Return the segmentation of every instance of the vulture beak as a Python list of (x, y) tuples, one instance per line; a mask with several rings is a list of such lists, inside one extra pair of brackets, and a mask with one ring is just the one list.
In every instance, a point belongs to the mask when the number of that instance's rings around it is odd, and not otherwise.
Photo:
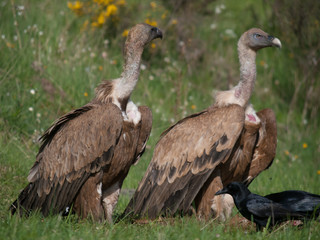
[(152, 32), (153, 34), (152, 39), (160, 38), (161, 40), (163, 38), (163, 34), (161, 30), (159, 28), (155, 27), (152, 28)]
[(269, 35), (268, 38), (268, 39), (271, 43), (273, 47), (274, 46), (280, 48), (282, 47), (281, 42), (279, 39)]
[(215, 195), (219, 195), (229, 193), (226, 191), (228, 190), (224, 188), (220, 190), (215, 193)]

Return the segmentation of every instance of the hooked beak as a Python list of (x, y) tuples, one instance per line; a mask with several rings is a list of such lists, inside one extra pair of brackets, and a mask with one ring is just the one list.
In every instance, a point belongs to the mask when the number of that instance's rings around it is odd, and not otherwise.
[(154, 34), (153, 39), (159, 38), (162, 39), (163, 38), (163, 34), (161, 30), (159, 28), (155, 27), (153, 28), (154, 32), (153, 30)]
[(271, 43), (273, 47), (274, 46), (280, 48), (282, 47), (281, 42), (279, 39), (269, 35), (268, 38), (268, 39)]

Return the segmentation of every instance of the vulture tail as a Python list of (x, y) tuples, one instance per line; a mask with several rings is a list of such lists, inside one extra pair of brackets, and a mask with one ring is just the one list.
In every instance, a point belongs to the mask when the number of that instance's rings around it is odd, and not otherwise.
[(10, 210), (12, 215), (14, 215), (17, 211), (21, 217), (24, 213), (25, 214), (28, 216), (32, 207), (36, 205), (35, 202), (36, 202), (38, 197), (37, 194), (34, 184), (30, 183), (23, 189), (23, 190), (19, 195), (17, 199), (12, 203), (9, 209)]

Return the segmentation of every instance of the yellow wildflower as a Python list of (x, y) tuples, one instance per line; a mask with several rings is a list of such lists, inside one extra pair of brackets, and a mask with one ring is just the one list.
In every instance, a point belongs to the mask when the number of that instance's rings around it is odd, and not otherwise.
[(91, 25), (93, 27), (98, 27), (99, 25), (99, 23), (97, 22), (92, 22)]
[(88, 97), (88, 93), (86, 92), (84, 92), (84, 96), (87, 97)]
[(107, 7), (106, 14), (105, 12), (106, 17), (113, 16), (111, 15), (116, 15), (118, 10), (117, 6), (113, 4), (111, 4)]
[(126, 5), (126, 1), (124, 0), (119, 0), (115, 3), (119, 6), (125, 6)]
[(152, 26), (156, 27), (157, 26), (157, 22), (155, 21), (153, 21), (148, 18), (145, 20), (145, 24), (146, 23)]
[(101, 71), (104, 69), (102, 68), (104, 67), (100, 66), (97, 68)]
[(171, 24), (175, 25), (179, 22), (175, 19), (173, 19), (171, 22)]
[(289, 156), (288, 155), (290, 154), (288, 150), (286, 150), (284, 151), (285, 155)]
[(303, 145), (302, 145), (305, 150), (308, 146), (308, 144), (307, 143), (303, 143)]
[(265, 61), (261, 60), (260, 62), (260, 66), (263, 66), (261, 67), (265, 66)]
[(154, 10), (157, 6), (158, 5), (154, 2), (150, 2), (150, 5)]
[(71, 3), (73, 2), (68, 2), (67, 4), (69, 9), (71, 9), (73, 11), (78, 15), (82, 15), (83, 13), (82, 9), (83, 7), (83, 3), (79, 1), (74, 1), (76, 2)]
[(317, 174), (320, 175), (320, 170), (319, 171), (318, 169)]
[(191, 109), (194, 110), (196, 109), (196, 105), (191, 105)]
[(123, 31), (122, 35), (123, 37), (127, 37), (129, 32), (129, 30), (127, 29)]
[(107, 5), (112, 2), (114, 1), (112, 0), (92, 0), (95, 2), (99, 5)]
[(6, 46), (9, 48), (14, 48), (15, 46), (15, 45), (9, 42), (6, 42)]
[(161, 17), (161, 19), (166, 19), (167, 15), (167, 12), (164, 12)]
[(294, 155), (294, 159), (298, 159), (298, 155)]
[(81, 28), (81, 32), (82, 31), (86, 30), (89, 23), (89, 22), (87, 19), (83, 24)]
[(98, 16), (97, 22), (100, 26), (101, 25), (105, 23), (105, 17), (103, 13), (99, 13), (101, 14)]
[(111, 64), (114, 65), (118, 64), (117, 63), (117, 61), (115, 60), (111, 60)]
[(154, 48), (152, 49), (156, 48), (156, 44), (154, 43), (152, 43), (151, 46), (151, 48)]
[(79, 1), (75, 1), (74, 3), (70, 2), (66, 3), (68, 4), (68, 8), (70, 8), (72, 10), (78, 10), (82, 8), (83, 7), (83, 3)]

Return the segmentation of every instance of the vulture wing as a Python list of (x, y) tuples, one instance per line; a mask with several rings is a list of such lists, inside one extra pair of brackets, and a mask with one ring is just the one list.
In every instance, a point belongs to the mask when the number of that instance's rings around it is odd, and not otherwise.
[(135, 155), (136, 157), (136, 159), (134, 163), (135, 165), (139, 162), (140, 158), (144, 152), (145, 150), (146, 144), (149, 138), (151, 132), (152, 126), (152, 113), (150, 109), (146, 106), (141, 106), (138, 108), (141, 115), (141, 124), (139, 137), (137, 145), (137, 151)]
[(244, 111), (239, 105), (231, 105), (223, 108), (211, 107), (206, 110), (183, 119), (178, 122), (163, 133), (161, 138), (156, 146), (153, 157), (145, 175), (140, 183), (138, 188), (125, 211), (125, 214), (133, 213), (139, 215), (146, 215), (150, 218), (154, 218), (161, 213), (166, 213), (173, 214), (178, 210), (187, 211), (199, 190), (207, 179), (217, 164), (228, 159), (233, 147), (239, 136), (242, 130), (244, 122)]
[(261, 121), (261, 127), (259, 131), (259, 138), (256, 147), (254, 151), (252, 160), (249, 171), (247, 181), (246, 179), (247, 185), (251, 183), (253, 179), (259, 175), (262, 171), (270, 167), (272, 163), (276, 153), (277, 139), (277, 131), (276, 120), (274, 112), (270, 109), (265, 109), (258, 112), (257, 114)]
[(46, 131), (42, 138), (43, 144), (41, 146), (34, 165), (31, 169), (28, 178), (30, 183), (22, 192), (19, 196), (16, 202), (12, 204), (11, 208), (14, 213), (15, 207), (19, 206), (25, 210), (40, 209), (45, 216), (51, 211), (54, 213), (60, 212), (70, 205), (80, 188), (90, 175), (98, 172), (109, 163), (113, 155), (113, 151), (121, 132), (123, 119), (120, 110), (112, 103), (104, 105), (88, 104), (63, 116)]

